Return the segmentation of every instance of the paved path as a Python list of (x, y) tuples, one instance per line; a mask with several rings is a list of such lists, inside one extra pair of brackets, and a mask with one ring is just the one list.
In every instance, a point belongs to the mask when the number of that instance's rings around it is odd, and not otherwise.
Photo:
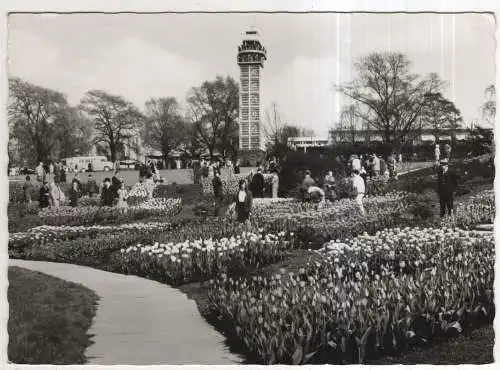
[(100, 297), (98, 309), (89, 333), (95, 336), (91, 339), (95, 342), (87, 349), (88, 364), (111, 365), (183, 365), (187, 364), (218, 365), (238, 363), (242, 360), (228, 351), (223, 343), (224, 337), (216, 331), (201, 317), (194, 301), (188, 299), (186, 295), (167, 285), (134, 276), (121, 275), (76, 265), (46, 262), (17, 260), (9, 259), (9, 265), (16, 266), (45, 273), (65, 280), (81, 284), (95, 291)]

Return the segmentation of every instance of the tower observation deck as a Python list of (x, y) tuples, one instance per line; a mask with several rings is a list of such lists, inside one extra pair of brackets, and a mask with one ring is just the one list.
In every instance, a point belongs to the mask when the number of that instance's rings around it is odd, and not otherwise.
[(240, 85), (239, 108), (239, 147), (240, 151), (256, 151), (264, 149), (264, 143), (262, 135), (260, 115), (261, 111), (260, 92), (260, 69), (263, 68), (267, 53), (266, 49), (261, 44), (258, 31), (254, 30), (252, 31), (247, 31), (241, 44), (238, 48), (237, 62), (240, 67)]

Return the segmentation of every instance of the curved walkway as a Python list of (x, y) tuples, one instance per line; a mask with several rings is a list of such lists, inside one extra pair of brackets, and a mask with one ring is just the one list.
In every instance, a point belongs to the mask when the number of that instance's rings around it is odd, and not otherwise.
[(89, 331), (94, 342), (86, 351), (88, 364), (111, 365), (185, 365), (189, 364), (212, 365), (236, 364), (242, 362), (237, 356), (230, 353), (223, 343), (224, 337), (212, 328), (200, 315), (194, 301), (188, 299), (186, 295), (167, 285), (134, 276), (117, 274), (76, 265), (47, 262), (18, 260), (10, 259), (8, 264), (37, 271), (69, 281), (81, 284), (95, 291), (100, 297), (97, 312)]

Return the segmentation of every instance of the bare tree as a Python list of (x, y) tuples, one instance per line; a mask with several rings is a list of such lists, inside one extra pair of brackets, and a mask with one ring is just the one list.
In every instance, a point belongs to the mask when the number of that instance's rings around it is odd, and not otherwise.
[(396, 52), (374, 53), (360, 59), (355, 65), (359, 76), (351, 82), (342, 86), (338, 86), (338, 89), (359, 105), (358, 116), (371, 127), (381, 131), (385, 142), (394, 144), (398, 146), (405, 138), (410, 130), (416, 127), (419, 118), (429, 101), (430, 94), (439, 92), (443, 84), (436, 74), (430, 74), (425, 78), (421, 79), (418, 75), (410, 73), (410, 62), (405, 55)]
[(358, 111), (358, 107), (354, 104), (350, 104), (343, 107), (340, 114), (340, 118), (337, 126), (339, 131), (341, 131), (343, 136), (349, 140), (349, 142), (353, 143), (355, 142), (356, 134), (360, 129)]
[(171, 151), (178, 149), (183, 144), (187, 144), (189, 137), (189, 129), (181, 114), (179, 105), (175, 97), (168, 97), (166, 98), (153, 98), (146, 102), (146, 114), (145, 123), (143, 127), (142, 134), (144, 141), (149, 147), (161, 151), (164, 156), (168, 156)]
[(237, 122), (239, 99), (239, 89), (235, 80), (230, 77), (223, 78), (218, 75), (214, 81), (206, 81), (199, 87), (193, 87), (187, 97), (188, 109), (188, 116), (193, 125), (193, 132), (195, 140), (206, 148), (213, 157), (215, 150), (219, 150), (223, 156), (234, 155), (237, 150), (238, 142), (238, 127)]
[(86, 113), (92, 121), (96, 132), (95, 143), (106, 143), (109, 149), (111, 158), (113, 162), (117, 159), (117, 154), (125, 141), (137, 135), (137, 128), (142, 121), (143, 117), (136, 107), (131, 103), (120, 96), (112, 95), (100, 90), (92, 90), (87, 92), (80, 102), (80, 109)]

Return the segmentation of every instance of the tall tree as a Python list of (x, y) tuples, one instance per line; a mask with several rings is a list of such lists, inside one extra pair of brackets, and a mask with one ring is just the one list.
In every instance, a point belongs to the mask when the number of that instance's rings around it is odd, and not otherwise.
[(491, 84), (485, 90), (486, 102), (483, 104), (482, 109), (483, 116), (490, 125), (494, 125), (496, 114), (496, 90), (495, 85)]
[(146, 102), (146, 115), (142, 135), (146, 144), (153, 149), (161, 151), (165, 157), (173, 150), (178, 149), (183, 144), (188, 144), (189, 136), (189, 129), (181, 114), (179, 105), (175, 97), (168, 97), (166, 98), (153, 98)]
[(66, 98), (62, 93), (35, 85), (18, 78), (9, 78), (9, 97), (8, 110), (9, 128), (11, 131), (11, 137), (16, 140), (18, 148), (23, 151), (23, 157), (28, 159), (30, 163), (44, 161), (55, 155), (55, 150), (57, 146), (58, 133), (65, 122), (64, 117), (69, 108)]
[(59, 128), (56, 134), (58, 158), (62, 158), (81, 155), (84, 155), (89, 152), (92, 146), (92, 141), (91, 139), (93, 135), (92, 124), (88, 118), (83, 115), (81, 111), (74, 107), (68, 107), (58, 118)]
[(110, 152), (111, 161), (115, 162), (118, 153), (124, 142), (136, 135), (139, 124), (143, 121), (143, 116), (133, 104), (120, 96), (112, 95), (100, 90), (89, 90), (81, 100), (80, 105), (80, 109), (85, 112), (94, 124), (94, 128), (96, 133), (95, 143), (106, 143)]
[(338, 125), (338, 129), (343, 132), (343, 137), (353, 144), (355, 142), (356, 134), (361, 128), (359, 124), (358, 108), (356, 104), (350, 104), (343, 107), (342, 108)]
[(385, 142), (398, 146), (404, 141), (409, 131), (416, 127), (419, 117), (429, 101), (430, 94), (439, 92), (443, 84), (436, 74), (429, 74), (426, 78), (421, 78), (416, 74), (410, 73), (410, 62), (405, 55), (397, 52), (387, 52), (385, 53), (372, 53), (360, 59), (355, 65), (358, 76), (351, 82), (337, 88), (349, 98), (358, 103), (359, 109), (358, 113), (359, 117), (372, 127), (381, 131)]
[(428, 103), (424, 108), (422, 112), (423, 127), (432, 129), (434, 135), (437, 137), (445, 130), (450, 129), (457, 128), (463, 120), (460, 112), (452, 102), (444, 97), (441, 93), (429, 93), (427, 97), (428, 99)]
[(206, 81), (199, 87), (192, 88), (188, 95), (187, 101), (188, 105), (188, 116), (193, 125), (193, 129), (194, 138), (208, 150), (212, 157), (217, 149), (225, 158), (234, 155), (237, 150), (238, 144), (238, 127), (237, 123), (239, 99), (239, 91), (238, 86), (235, 80), (228, 76), (225, 79), (218, 75), (214, 81)]

